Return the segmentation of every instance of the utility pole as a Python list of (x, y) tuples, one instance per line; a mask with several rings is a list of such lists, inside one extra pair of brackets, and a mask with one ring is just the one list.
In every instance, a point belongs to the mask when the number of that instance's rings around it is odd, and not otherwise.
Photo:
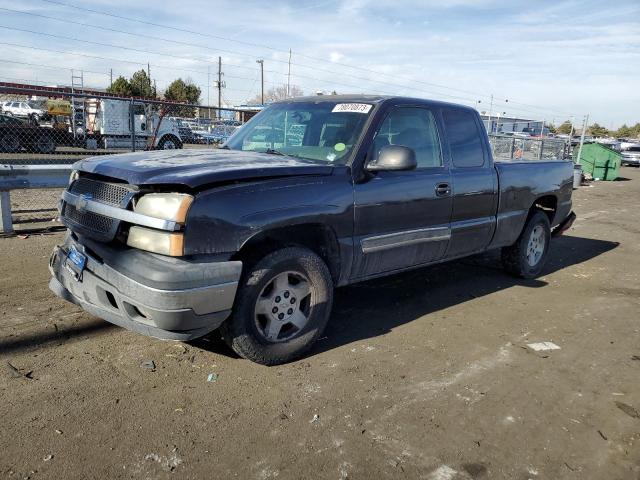
[(152, 89), (150, 71), (150, 65), (148, 62), (147, 68), (148, 86), (149, 90), (151, 90)]
[(264, 68), (263, 70), (264, 64), (264, 60), (262, 59), (258, 59), (260, 60), (256, 60), (256, 63), (260, 64), (261, 76), (261, 105), (264, 105)]
[[(211, 107), (210, 106), (210, 65), (208, 65), (207, 68), (207, 107)], [(211, 109), (209, 108), (207, 110), (209, 120), (211, 117)]]
[(222, 80), (222, 76), (223, 74), (221, 69), (222, 67), (221, 58), (219, 55), (218, 64), (218, 109), (217, 116), (219, 120), (221, 117), (221, 112), (220, 110), (221, 106), (221, 102)]
[(113, 69), (110, 69), (110, 87), (112, 87), (113, 83)]
[(290, 85), (291, 65), (291, 58), (292, 52), (290, 48), (289, 51), (289, 59), (288, 64), (287, 83), (287, 90), (286, 94), (288, 99), (290, 96)]
[(493, 96), (493, 94), (491, 94), (490, 107), (489, 112), (488, 123), (488, 127), (489, 133), (493, 133), (492, 119), (491, 121), (492, 116)]
[(574, 130), (573, 121), (574, 123), (574, 118), (575, 117), (571, 116), (569, 122), (570, 120), (570, 129), (568, 141), (566, 144), (566, 154), (565, 158), (569, 158), (570, 152), (571, 154), (571, 140), (573, 136)]
[(577, 159), (576, 164), (580, 164), (580, 161), (583, 144), (587, 126), (588, 122), (589, 115), (587, 114), (584, 118), (581, 136), (580, 142)]

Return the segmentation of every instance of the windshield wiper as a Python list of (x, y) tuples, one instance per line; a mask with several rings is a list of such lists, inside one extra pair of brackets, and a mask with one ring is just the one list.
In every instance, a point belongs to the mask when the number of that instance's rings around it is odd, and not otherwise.
[(270, 148), (266, 150), (265, 149), (264, 153), (269, 154), (282, 156), (286, 156), (285, 154), (277, 150)]

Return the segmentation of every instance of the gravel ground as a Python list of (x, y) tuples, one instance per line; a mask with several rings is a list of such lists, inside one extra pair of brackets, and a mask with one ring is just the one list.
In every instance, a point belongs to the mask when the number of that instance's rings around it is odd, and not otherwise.
[[(640, 479), (640, 245), (640, 170), (623, 168), (627, 181), (601, 182), (575, 192), (575, 208), (579, 219), (569, 234), (553, 241), (551, 259), (543, 277), (528, 282), (504, 275), (494, 254), (339, 289), (328, 331), (308, 357), (288, 365), (266, 368), (234, 357), (215, 336), (188, 345), (147, 338), (107, 324), (52, 296), (47, 289), (47, 258), (54, 244), (62, 240), (62, 233), (0, 239), (0, 421), (0, 477), (12, 479), (166, 478), (315, 479), (421, 478), (429, 480), (510, 479)], [(526, 347), (526, 343), (552, 341), (561, 349), (535, 353)]]

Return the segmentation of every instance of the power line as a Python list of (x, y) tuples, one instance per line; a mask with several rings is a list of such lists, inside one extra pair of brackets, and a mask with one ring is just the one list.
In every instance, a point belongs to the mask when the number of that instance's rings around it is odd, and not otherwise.
[[(185, 57), (164, 52), (158, 52), (150, 50), (145, 50), (126, 46), (93, 41), (72, 37), (25, 29), (0, 25), (0, 28), (16, 31), (24, 32), (42, 36), (61, 39), (113, 48), (117, 48), (125, 50), (148, 54), (174, 58), (191, 61), (198, 60), (197, 58)], [(387, 82), (372, 80), (374, 82), (391, 86), (397, 88), (399, 87), (424, 93), (431, 93), (417, 88)], [(439, 95), (469, 102), (473, 102), (474, 100), (456, 95), (442, 94)], [(308, 79), (315, 82), (324, 80), (313, 77), (298, 74), (291, 74), (295, 77)], [(345, 86), (349, 88), (358, 88), (358, 85), (339, 83), (341, 82), (329, 81), (337, 85)], [(210, 63), (205, 59), (199, 59), (201, 62)], [(372, 81), (369, 79), (357, 77), (363, 80)], [(393, 95), (395, 92), (387, 92), (387, 94)], [(244, 78), (248, 80), (252, 79)]]
[[(117, 45), (52, 34), (30, 30), (0, 25), (1, 28), (67, 40), (132, 51), (148, 54), (166, 56), (183, 60), (194, 61), (194, 58), (175, 55), (165, 52), (158, 52), (129, 47), (122, 45)], [(172, 43), (176, 43), (204, 48), (208, 48), (208, 46), (166, 39), (165, 38), (133, 33), (101, 26), (95, 25), (33, 13), (9, 9), (0, 7), (1, 10), (40, 17), (95, 28), (100, 28), (109, 31), (159, 40)], [(382, 84), (425, 93), (431, 95), (434, 93), (428, 91), (405, 85), (346, 74), (345, 75), (360, 80)], [(300, 67), (307, 68), (336, 75), (343, 75), (341, 73), (300, 64), (293, 64)], [(438, 95), (459, 100), (460, 99), (470, 102), (473, 100), (457, 95), (452, 95), (439, 92)], [(301, 78), (307, 78), (314, 81), (318, 81), (318, 77), (308, 77), (298, 74), (294, 76)], [(246, 56), (254, 56), (241, 52), (236, 52), (228, 51), (231, 53)], [(516, 110), (527, 111), (527, 109), (511, 107), (510, 110)], [(550, 113), (555, 113), (558, 115), (566, 115), (563, 113), (546, 110)], [(237, 65), (232, 65), (232, 68), (250, 68)], [(209, 59), (200, 59), (200, 61), (211, 63)], [(354, 87), (353, 85), (346, 84), (342, 84), (343, 86)], [(527, 106), (531, 108), (543, 108), (529, 105)], [(441, 87), (453, 90), (457, 90), (450, 87)], [(289, 64), (288, 60), (279, 62)], [(417, 81), (416, 83), (430, 83)], [(519, 102), (512, 102), (512, 104), (519, 104)], [(278, 74), (281, 72), (272, 72)], [(236, 77), (240, 79), (243, 77)], [(526, 106), (526, 104), (520, 104)]]
[[(28, 33), (32, 34), (77, 42), (84, 43), (106, 47), (126, 50), (141, 53), (165, 57), (169, 57), (192, 62), (197, 61), (207, 64), (214, 64), (211, 60), (201, 57), (187, 57), (164, 52), (159, 52), (150, 50), (146, 50), (130, 47), (123, 45), (111, 44), (93, 41), (80, 38), (54, 34), (26, 29), (18, 28), (0, 24), (0, 28)], [(253, 71), (255, 69), (248, 66), (229, 64), (229, 68), (248, 69)], [(206, 74), (206, 71), (183, 69), (185, 68), (171, 66), (167, 68), (190, 71), (199, 73)], [(140, 62), (126, 61), (129, 63), (133, 63), (146, 66), (148, 62)], [(285, 76), (284, 73), (273, 71), (269, 72)], [(105, 58), (98, 56), (92, 56), (96, 58)], [(246, 77), (243, 79), (252, 80)], [(59, 53), (68, 53), (66, 52), (58, 52)]]
[[(5, 42), (0, 42), (1, 45), (53, 53), (57, 53), (65, 55), (86, 57), (118, 63), (124, 63), (141, 66), (146, 66), (148, 62), (135, 61), (111, 57), (107, 57), (77, 52), (51, 49), (43, 47), (37, 47), (28, 45)], [(190, 69), (181, 67), (156, 64), (150, 64), (150, 66), (159, 69), (175, 70), (206, 75), (207, 72), (203, 70)], [(254, 70), (254, 68), (228, 64), (228, 68), (238, 68)], [(250, 77), (245, 77), (228, 75), (229, 78), (249, 80), (253, 79)], [(264, 82), (274, 85), (281, 85), (277, 82)], [(279, 73), (277, 72), (269, 71), (273, 73)]]
[[(0, 42), (0, 45), (6, 45), (23, 48), (45, 51), (67, 55), (77, 55), (92, 58), (104, 59), (109, 61), (129, 63), (145, 67), (147, 63), (121, 59), (71, 52), (60, 50), (47, 49), (42, 47), (36, 47), (5, 42)], [(315, 77), (293, 73), (292, 76), (320, 83), (329, 84), (333, 87), (338, 86), (358, 89), (359, 85), (350, 84), (331, 80), (320, 79)], [(164, 66), (163, 65), (151, 64), (151, 66), (155, 68), (177, 70), (184, 70), (190, 72), (194, 72), (206, 75), (205, 71)], [(227, 75), (228, 78), (244, 80), (253, 80), (255, 85), (256, 80), (249, 77), (245, 77), (233, 75)], [(394, 95), (398, 92), (385, 90), (377, 89), (373, 92), (388, 95)], [(473, 102), (471, 98), (455, 97), (461, 99), (473, 104)], [(264, 82), (273, 85), (281, 86), (283, 84), (276, 82)], [(512, 110), (526, 110), (524, 109), (512, 108)], [(273, 73), (279, 73), (269, 70), (264, 70)], [(195, 84), (200, 87), (204, 86), (201, 84)], [(242, 91), (244, 90), (234, 89), (232, 90)], [(418, 88), (412, 90), (421, 91)], [(236, 66), (229, 65), (231, 68)]]
[[(10, 12), (34, 16), (62, 22), (68, 23), (134, 36), (156, 40), (198, 48), (211, 49), (209, 45), (198, 44), (144, 34), (129, 32), (98, 25), (91, 24), (39, 14), (34, 12), (28, 12), (0, 7), (0, 10), (10, 11)], [(348, 76), (355, 79), (384, 84), (396, 87), (407, 88), (422, 92), (432, 94), (430, 92), (395, 83), (347, 74), (303, 64), (294, 63), (289, 60), (285, 61), (276, 59), (269, 60), (278, 63), (287, 64), (290, 73), (290, 66), (294, 65), (301, 68), (305, 68), (335, 75)], [(254, 58), (254, 55), (248, 53), (216, 48), (219, 51), (232, 54)], [(109, 46), (113, 48), (124, 48), (136, 51), (140, 50), (122, 46), (105, 44), (95, 42), (87, 41), (88, 43), (92, 43), (103, 46)], [(458, 95), (450, 95), (439, 92), (436, 94), (455, 99), (462, 99), (465, 98)], [(86, 41), (71, 37), (67, 37), (59, 36), (59, 38), (75, 41)], [(454, 89), (450, 87), (444, 87), (433, 84), (418, 81), (417, 83), (423, 83), (440, 88)], [(53, 35), (40, 32), (27, 31), (30, 33), (45, 35)], [(202, 60), (206, 62), (214, 63), (208, 60)], [(175, 57), (175, 55), (167, 54), (166, 55)], [(145, 51), (145, 53), (153, 53), (151, 52)], [(83, 8), (77, 7), (81, 9), (88, 10)], [(183, 59), (186, 57), (178, 57)]]
[(66, 67), (58, 65), (58, 66), (49, 65), (26, 62), (23, 62), (6, 59), (0, 59), (0, 63), (9, 63), (29, 66), (33, 66), (43, 68), (47, 68), (57, 70), (63, 69), (70, 70), (80, 70), (84, 73), (88, 73), (108, 76), (111, 75), (107, 72), (99, 72), (85, 69), (77, 67)]
[[(267, 45), (244, 41), (218, 35), (211, 34), (138, 19), (110, 13), (59, 1), (53, 0), (39, 0), (43, 2), (80, 10), (96, 14), (129, 21), (179, 32), (231, 42), (248, 46), (266, 49), (277, 52), (287, 54), (287, 51)], [(334, 62), (318, 57), (307, 55), (297, 51), (293, 51), (297, 56), (357, 70), (364, 71), (370, 73), (389, 77), (398, 78), (398, 73), (390, 74), (363, 67), (351, 65), (339, 62)], [(410, 79), (405, 77), (406, 80), (435, 88), (443, 89), (480, 97), (489, 98), (490, 94), (480, 94), (471, 91), (424, 81), (422, 80)], [(546, 107), (532, 105), (509, 100), (510, 103), (519, 104), (519, 105), (542, 110), (549, 113), (555, 113), (559, 115), (573, 115), (566, 112), (553, 111)], [(317, 70), (335, 74), (350, 76), (363, 80), (372, 81), (370, 78), (354, 77), (353, 75), (335, 72), (324, 69), (319, 69), (307, 65), (294, 63), (294, 65), (304, 68), (313, 68)], [(280, 63), (288, 63), (287, 61), (275, 59), (270, 60)], [(242, 52), (234, 52), (235, 54), (244, 55), (250, 55)], [(459, 98), (452, 95), (446, 95), (451, 98)], [(495, 100), (507, 100), (497, 98)], [(130, 32), (120, 32), (130, 34)], [(209, 45), (204, 48), (210, 48)]]

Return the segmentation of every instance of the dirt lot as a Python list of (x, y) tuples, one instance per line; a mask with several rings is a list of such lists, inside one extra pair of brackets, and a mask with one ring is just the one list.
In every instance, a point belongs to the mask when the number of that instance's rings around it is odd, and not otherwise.
[[(47, 257), (62, 234), (0, 239), (0, 421), (0, 476), (4, 478), (145, 478), (336, 479), (421, 478), (434, 480), (475, 479), (639, 479), (640, 471), (640, 170), (622, 169), (627, 181), (603, 182), (576, 191), (575, 206), (579, 219), (568, 235), (552, 242), (552, 257), (544, 276), (534, 281), (518, 281), (502, 273), (494, 254), (340, 289), (327, 333), (307, 358), (285, 366), (266, 368), (236, 358), (215, 338), (188, 345), (150, 339), (107, 324), (52, 296), (47, 289)], [(533, 354), (525, 344), (550, 340), (562, 348)], [(156, 369), (142, 368), (151, 359)]]

